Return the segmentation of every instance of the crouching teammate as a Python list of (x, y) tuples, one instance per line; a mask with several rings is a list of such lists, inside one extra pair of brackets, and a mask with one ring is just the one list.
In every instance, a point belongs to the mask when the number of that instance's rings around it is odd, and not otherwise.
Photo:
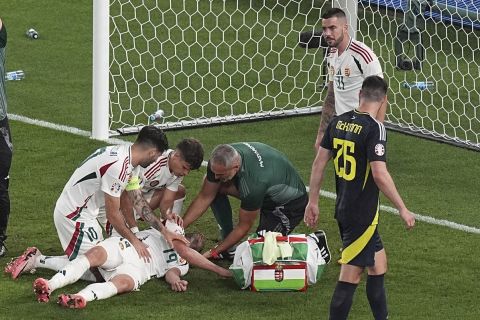
[[(174, 249), (170, 247), (161, 233), (154, 229), (148, 229), (135, 234), (147, 246), (151, 256), (150, 261), (146, 261), (137, 254), (132, 244), (124, 238), (118, 237), (111, 237), (101, 242), (68, 264), (49, 280), (39, 278), (34, 281), (34, 291), (39, 302), (48, 302), (53, 291), (78, 281), (85, 271), (92, 267), (98, 267), (106, 282), (91, 284), (76, 294), (61, 294), (58, 298), (58, 303), (62, 306), (70, 308), (84, 308), (89, 301), (106, 299), (118, 294), (130, 292), (137, 289), (143, 284), (153, 277), (164, 277), (174, 291), (181, 292), (187, 290), (188, 282), (180, 278), (187, 273), (189, 267), (188, 263), (207, 270), (214, 272), (223, 277), (231, 277), (231, 273), (227, 270), (212, 263), (195, 250), (200, 250), (203, 245), (203, 236), (194, 233), (190, 239), (190, 247), (178, 240), (173, 241)], [(183, 234), (183, 229), (175, 224), (167, 222), (167, 229), (176, 228), (175, 232)]]

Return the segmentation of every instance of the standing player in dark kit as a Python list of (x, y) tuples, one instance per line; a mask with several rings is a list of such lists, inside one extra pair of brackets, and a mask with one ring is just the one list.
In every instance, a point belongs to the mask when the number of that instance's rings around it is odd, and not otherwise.
[(5, 26), (0, 18), (0, 258), (6, 254), (6, 248), (4, 243), (7, 237), (6, 232), (10, 212), (9, 185), (9, 172), (11, 164), (13, 148), (7, 114), (7, 105), (5, 87), (5, 59), (7, 39), (7, 34)]
[(338, 261), (342, 265), (336, 288), (331, 301), (330, 310), (330, 319), (346, 319), (352, 304), (353, 296), (365, 268), (369, 271), (366, 286), (367, 296), (375, 319), (387, 319), (388, 315), (384, 283), (384, 275), (387, 270), (387, 258), (377, 228), (379, 213), (379, 189), (394, 204), (409, 230), (415, 225), (415, 217), (405, 206), (386, 167), (386, 131), (382, 123), (375, 119), (379, 111), (387, 102), (387, 84), (380, 76), (370, 76), (364, 80), (360, 93), (360, 107), (333, 119), (326, 131), (312, 167), (309, 201), (305, 214), (305, 221), (311, 228), (317, 224), (319, 215), (318, 196), (324, 175), (324, 170), (330, 158), (334, 158), (337, 197), (335, 212), (335, 217), (338, 223), (343, 244), (342, 258)]

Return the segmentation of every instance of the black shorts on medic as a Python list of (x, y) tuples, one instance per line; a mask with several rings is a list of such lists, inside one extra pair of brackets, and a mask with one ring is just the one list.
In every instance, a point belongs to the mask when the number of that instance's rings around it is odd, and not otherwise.
[(274, 208), (261, 208), (259, 225), (256, 232), (265, 231), (269, 231), (282, 233), (284, 235), (290, 234), (299, 223), (303, 221), (305, 209), (308, 202), (308, 195), (306, 194), (296, 199), (291, 201), (283, 206), (278, 206)]
[(347, 264), (362, 267), (369, 267), (375, 265), (375, 253), (383, 249), (383, 244), (377, 230), (377, 225), (372, 225), (368, 226), (362, 225), (339, 223), (338, 224), (343, 245), (342, 256), (338, 263), (343, 264)]

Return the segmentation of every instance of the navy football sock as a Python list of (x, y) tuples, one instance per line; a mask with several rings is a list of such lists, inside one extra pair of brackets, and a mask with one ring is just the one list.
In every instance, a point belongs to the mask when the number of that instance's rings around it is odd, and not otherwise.
[(385, 289), (384, 284), (384, 274), (380, 275), (368, 275), (366, 286), (366, 291), (368, 300), (370, 304), (372, 312), (374, 316), (375, 320), (383, 320), (388, 319), (388, 313), (387, 306)]
[(334, 292), (330, 306), (330, 320), (342, 320), (347, 319), (353, 300), (354, 294), (358, 284), (348, 283), (349, 282), (338, 281)]

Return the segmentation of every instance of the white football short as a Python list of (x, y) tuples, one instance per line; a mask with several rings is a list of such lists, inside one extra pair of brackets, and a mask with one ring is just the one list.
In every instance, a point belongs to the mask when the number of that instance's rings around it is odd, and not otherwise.
[(134, 280), (135, 284), (134, 290), (138, 290), (139, 287), (150, 279), (149, 269), (147, 265), (139, 255), (131, 243), (126, 239), (118, 237), (110, 237), (97, 245), (104, 248), (108, 254), (106, 262), (102, 266), (98, 268), (106, 282), (118, 275), (128, 275)]
[(79, 255), (84, 253), (104, 239), (103, 237), (102, 228), (96, 219), (90, 220), (81, 219), (80, 215), (68, 214), (64, 214), (55, 209), (54, 214), (54, 221), (58, 236), (63, 250), (70, 260), (74, 259)]

